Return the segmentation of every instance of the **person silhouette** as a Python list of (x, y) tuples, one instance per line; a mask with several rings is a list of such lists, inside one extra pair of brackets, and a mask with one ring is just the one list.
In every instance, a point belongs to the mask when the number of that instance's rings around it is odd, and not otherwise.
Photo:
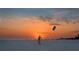
[(41, 44), (40, 39), (41, 41), (41, 36), (39, 34), (38, 39), (38, 44), (40, 45)]

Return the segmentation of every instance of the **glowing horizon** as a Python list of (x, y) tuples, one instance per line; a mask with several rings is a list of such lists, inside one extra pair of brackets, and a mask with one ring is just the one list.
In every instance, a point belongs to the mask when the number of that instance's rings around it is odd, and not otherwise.
[[(73, 10), (77, 10), (76, 9), (70, 10), (72, 9), (69, 9), (65, 11), (65, 9), (62, 9), (58, 10), (59, 9), (32, 9), (26, 10), (28, 9), (23, 9), (22, 13), (20, 8), (19, 10), (18, 8), (18, 11), (14, 9), (10, 9), (10, 10), (14, 10), (10, 12), (5, 9), (1, 11), (5, 11), (6, 12), (2, 14), (0, 14), (1, 15), (3, 16), (0, 16), (0, 39), (1, 37), (6, 38), (20, 38), (33, 39), (33, 40), (38, 38), (39, 34), (42, 38), (43, 39), (52, 39), (67, 38), (74, 37), (79, 34), (79, 26), (78, 28), (79, 22), (79, 17), (77, 17), (78, 13), (77, 15), (73, 13), (74, 14), (72, 15), (68, 13), (72, 11), (73, 12)], [(52, 31), (52, 29), (54, 25), (57, 27), (55, 31)], [(60, 12), (60, 10), (61, 10), (63, 12)], [(27, 11), (32, 10), (29, 12)], [(8, 14), (5, 13), (7, 13), (8, 11)], [(47, 16), (50, 15), (52, 16)], [(59, 11), (55, 11), (57, 10)], [(64, 17), (63, 15), (64, 13)]]
[[(79, 33), (77, 33), (73, 32), (76, 31), (77, 27), (78, 24), (79, 26), (79, 23), (74, 24), (72, 23), (68, 24), (64, 22), (61, 21), (60, 25), (57, 25), (55, 24), (57, 27), (58, 28), (54, 31), (52, 31), (52, 27), (55, 25), (53, 23), (53, 25), (50, 24), (50, 22), (41, 20), (40, 18), (36, 17), (16, 17), (18, 18), (10, 19), (12, 18), (2, 21), (1, 20), (0, 26), (1, 24), (0, 29), (0, 36), (9, 37), (19, 38), (17, 37), (28, 38), (26, 37), (30, 38), (35, 39), (40, 35), (42, 38), (43, 39), (51, 39), (55, 38), (56, 40), (56, 38), (67, 37), (73, 37)], [(53, 18), (52, 20), (55, 22), (56, 22)]]

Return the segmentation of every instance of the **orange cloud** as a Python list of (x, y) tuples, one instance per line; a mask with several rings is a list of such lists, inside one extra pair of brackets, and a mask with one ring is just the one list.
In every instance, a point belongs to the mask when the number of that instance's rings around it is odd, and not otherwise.
[[(74, 23), (70, 23), (68, 24), (62, 21), (59, 21), (59, 22), (55, 19), (52, 18), (50, 21), (45, 21), (47, 20), (46, 18), (44, 22), (41, 18), (37, 17), (34, 17), (32, 16), (30, 17), (20, 17), (10, 18), (3, 20), (0, 19), (0, 37), (4, 37), (19, 38), (25, 38), (38, 39), (36, 38), (40, 35), (42, 38), (43, 39), (49, 39), (47, 38), (51, 39), (53, 38), (57, 39), (55, 38), (68, 37), (72, 37), (76, 35), (77, 34), (79, 33), (74, 33), (70, 31), (74, 31), (79, 29), (77, 26), (79, 25), (79, 23), (73, 24)], [(52, 31), (53, 24), (54, 25), (58, 26), (57, 27), (55, 31)]]

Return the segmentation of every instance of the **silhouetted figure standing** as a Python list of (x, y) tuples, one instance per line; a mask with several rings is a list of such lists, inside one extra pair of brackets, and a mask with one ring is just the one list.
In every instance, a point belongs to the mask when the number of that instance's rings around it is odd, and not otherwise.
[(40, 45), (41, 44), (40, 39), (41, 41), (41, 36), (39, 36), (38, 39), (38, 44)]

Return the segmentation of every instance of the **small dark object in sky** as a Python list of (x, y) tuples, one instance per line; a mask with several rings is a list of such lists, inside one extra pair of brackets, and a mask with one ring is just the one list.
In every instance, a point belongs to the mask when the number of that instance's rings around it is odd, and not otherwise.
[(41, 42), (40, 44), (41, 36), (39, 36), (38, 39), (38, 43), (40, 46)]
[(53, 32), (56, 28), (56, 26), (55, 26), (52, 28)]

